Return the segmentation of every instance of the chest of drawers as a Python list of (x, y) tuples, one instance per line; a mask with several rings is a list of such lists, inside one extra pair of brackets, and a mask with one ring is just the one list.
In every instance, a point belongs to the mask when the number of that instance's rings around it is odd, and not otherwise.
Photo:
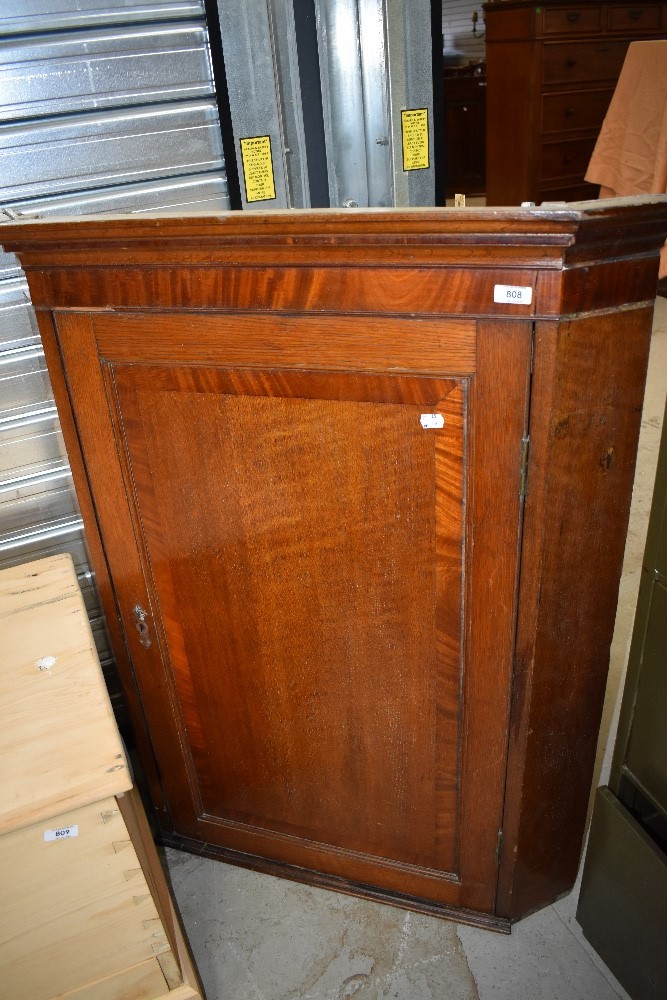
[(487, 39), (487, 205), (515, 205), (525, 201), (569, 201), (598, 195), (595, 187), (584, 182), (584, 175), (631, 40), (664, 37), (667, 26), (667, 5), (659, 3), (550, 3), (540, 6), (522, 1), (485, 4)]

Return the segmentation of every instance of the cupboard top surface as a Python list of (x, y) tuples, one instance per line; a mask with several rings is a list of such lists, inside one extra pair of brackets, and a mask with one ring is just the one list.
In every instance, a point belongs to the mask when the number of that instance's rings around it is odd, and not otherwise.
[(314, 246), (374, 244), (379, 242), (421, 244), (485, 241), (494, 244), (508, 242), (519, 244), (545, 237), (561, 246), (567, 246), (584, 225), (594, 223), (630, 222), (630, 213), (645, 224), (655, 215), (664, 224), (667, 217), (667, 195), (647, 195), (639, 197), (550, 204), (534, 207), (377, 209), (311, 210), (212, 213), (199, 215), (147, 213), (139, 215), (109, 215), (18, 219), (0, 225), (0, 240), (7, 249), (19, 253), (64, 242), (75, 249), (102, 241), (107, 244), (123, 241), (203, 239), (223, 244), (228, 240), (243, 238), (257, 243), (269, 240), (287, 245), (296, 238), (308, 238)]
[[(298, 313), (377, 314), (409, 316), (501, 316), (518, 319), (572, 315), (654, 299), (658, 253), (667, 233), (667, 196), (659, 195), (518, 209), (513, 208), (254, 212), (183, 216), (150, 215), (14, 221), (0, 226), (0, 240), (9, 251), (17, 252), (29, 278), (32, 301), (36, 308), (130, 309), (134, 308), (242, 310)], [(497, 287), (515, 286), (531, 292), (524, 300), (498, 300)], [(607, 268), (598, 282), (591, 282), (590, 267)], [(627, 258), (636, 258), (637, 267), (625, 268)]]
[(3, 780), (0, 784), (0, 833), (41, 821), (90, 802), (127, 790), (132, 785), (127, 763), (106, 690), (86, 612), (70, 556), (64, 554), (0, 571), (0, 628), (2, 632), (3, 655), (0, 661), (0, 756), (3, 762)]

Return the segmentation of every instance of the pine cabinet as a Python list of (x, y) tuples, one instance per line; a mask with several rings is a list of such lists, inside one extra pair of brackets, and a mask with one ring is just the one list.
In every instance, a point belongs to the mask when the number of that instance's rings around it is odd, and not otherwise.
[(3, 641), (0, 668), (0, 754), (4, 765), (0, 791), (0, 959), (3, 1000), (199, 1000), (203, 997), (131, 775), (123, 746), (116, 727), (71, 556), (61, 554), (0, 571), (0, 633)]
[(39, 320), (97, 574), (155, 807), (166, 842), (262, 870), (499, 929), (570, 888), (576, 873), (594, 759), (629, 506), (660, 246), (667, 229), (667, 199), (646, 198), (539, 211), (444, 210), (256, 213), (176, 218), (146, 216), (12, 223), (1, 230), (4, 245), (22, 258)]

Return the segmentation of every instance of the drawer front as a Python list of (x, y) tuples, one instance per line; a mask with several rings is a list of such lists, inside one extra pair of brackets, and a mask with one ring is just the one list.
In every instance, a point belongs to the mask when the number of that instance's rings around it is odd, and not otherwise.
[(602, 7), (596, 6), (573, 5), (572, 7), (555, 9), (545, 8), (543, 18), (543, 28), (544, 34), (578, 34), (599, 31), (602, 25)]
[[(46, 1000), (72, 991), (152, 959), (170, 949), (152, 897), (115, 799), (110, 798), (52, 819), (5, 835), (0, 842), (4, 864), (0, 878), (0, 947), (3, 955), (2, 1000)], [(62, 837), (63, 829), (76, 827), (76, 835)]]
[(555, 143), (546, 143), (542, 144), (541, 167), (541, 181), (561, 178), (574, 177), (579, 177), (583, 179), (595, 144), (595, 138), (590, 137), (574, 140)]
[(613, 88), (604, 90), (574, 91), (542, 95), (542, 133), (546, 134), (566, 131), (599, 129), (607, 110), (613, 93)]
[(538, 203), (554, 203), (571, 202), (597, 199), (599, 191), (598, 186), (583, 182), (571, 181), (569, 183), (565, 182), (560, 186), (550, 186), (542, 185), (539, 190)]
[(644, 33), (656, 33), (660, 31), (661, 15), (660, 6), (630, 5), (619, 6), (609, 5), (607, 17), (607, 26), (609, 31), (628, 31), (633, 34)]
[(543, 83), (548, 84), (610, 80), (616, 80), (622, 67), (629, 41), (600, 41), (598, 42), (564, 43), (546, 43), (543, 48)]
[(451, 103), (457, 103), (455, 104), (484, 100), (486, 92), (486, 80), (481, 77), (445, 77), (444, 82), (444, 97), (446, 106)]

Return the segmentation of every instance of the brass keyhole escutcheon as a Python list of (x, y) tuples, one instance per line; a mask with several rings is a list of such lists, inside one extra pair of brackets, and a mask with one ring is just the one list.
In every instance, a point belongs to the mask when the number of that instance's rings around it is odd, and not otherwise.
[(146, 611), (138, 604), (133, 608), (133, 615), (135, 619), (135, 627), (139, 635), (139, 641), (144, 648), (149, 648), (152, 643), (149, 632), (149, 628), (146, 620), (148, 616)]

